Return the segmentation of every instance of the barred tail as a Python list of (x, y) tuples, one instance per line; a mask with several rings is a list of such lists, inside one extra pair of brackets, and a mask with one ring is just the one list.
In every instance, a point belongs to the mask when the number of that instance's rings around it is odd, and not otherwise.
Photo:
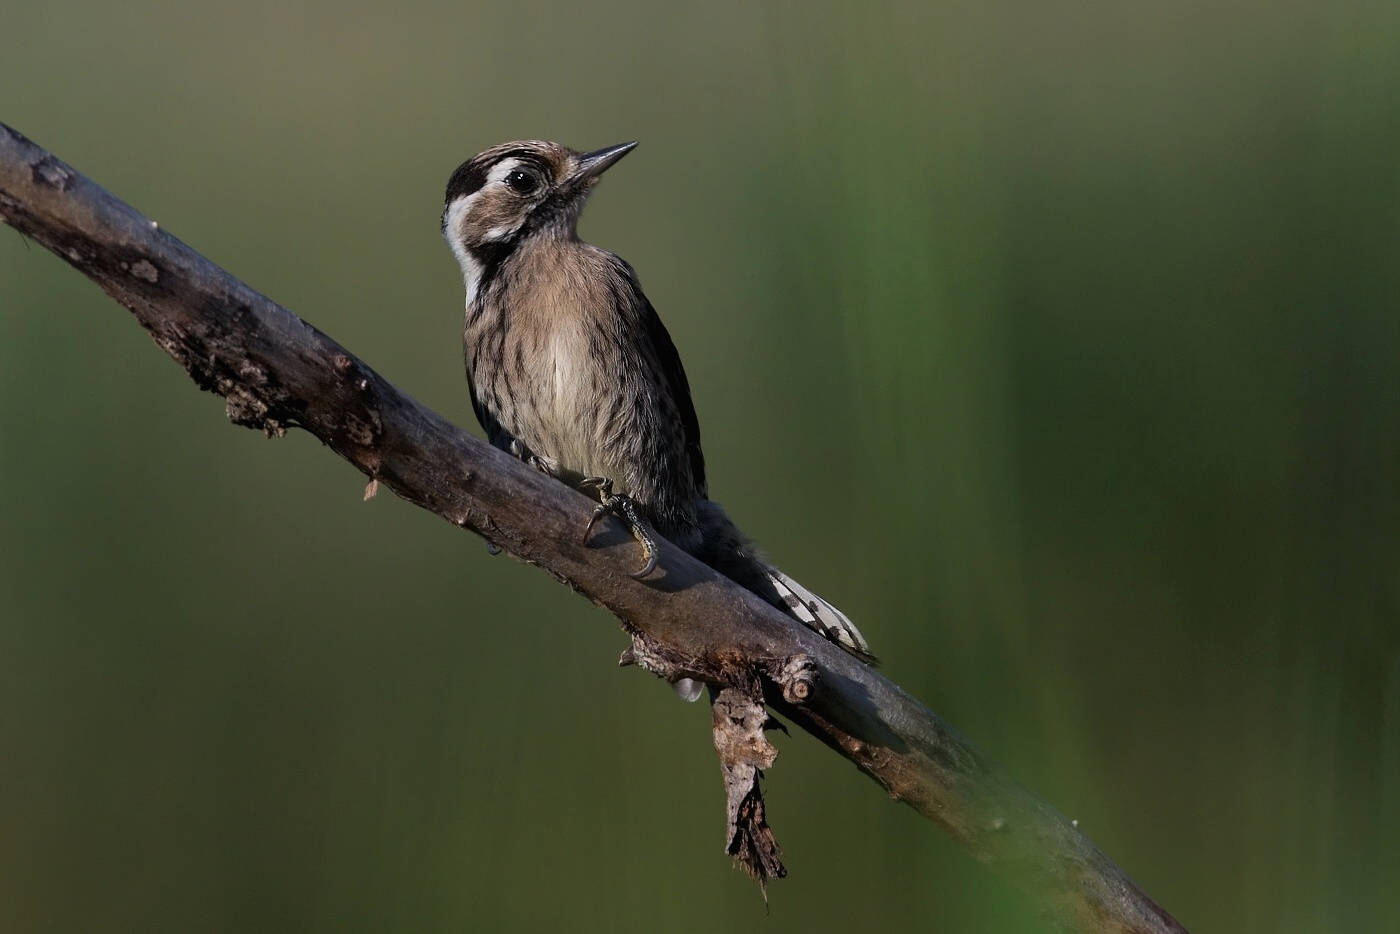
[(702, 498), (697, 501), (699, 539), (686, 549), (718, 571), (783, 610), (796, 619), (866, 662), (873, 664), (878, 663), (862, 634), (846, 615), (790, 577), (768, 564), (732, 522), (718, 503)]
[(837, 608), (776, 568), (769, 566), (764, 569), (769, 580), (793, 616), (831, 641), (846, 649), (861, 659), (872, 663), (876, 661), (865, 639), (853, 622)]

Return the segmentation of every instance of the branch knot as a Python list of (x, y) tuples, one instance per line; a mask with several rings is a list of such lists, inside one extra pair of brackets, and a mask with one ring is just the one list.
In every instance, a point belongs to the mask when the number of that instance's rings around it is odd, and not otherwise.
[(811, 699), (815, 692), (819, 681), (819, 668), (811, 656), (804, 654), (797, 654), (781, 659), (778, 663), (770, 665), (768, 669), (769, 676), (781, 689), (784, 700), (793, 705), (800, 705)]

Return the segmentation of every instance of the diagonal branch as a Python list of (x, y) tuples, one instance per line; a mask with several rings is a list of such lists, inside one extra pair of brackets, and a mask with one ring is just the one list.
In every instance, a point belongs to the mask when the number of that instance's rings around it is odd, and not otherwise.
[[(993, 869), (1032, 891), (1052, 918), (1075, 931), (1145, 934), (1185, 932), (1065, 818), (1019, 785), (942, 720), (874, 670), (662, 540), (661, 570), (645, 583), (629, 577), (635, 558), (631, 539), (612, 523), (586, 546), (579, 539), (591, 505), (586, 498), (471, 436), (415, 402), (321, 332), (225, 272), (127, 205), (14, 131), (0, 123), (0, 218), (70, 263), (133, 313), (158, 346), (180, 363), (200, 387), (224, 395), (233, 422), (279, 436), (290, 426), (307, 430), (358, 469), (399, 496), (493, 542), (615, 614), (634, 642), (624, 657), (673, 682), (684, 676), (709, 682), (734, 709), (734, 724), (753, 718), (742, 702), (764, 700), (941, 828)], [(766, 834), (760, 801), (754, 826), (735, 828), (732, 806), (730, 833)], [(739, 766), (729, 772), (757, 775), (756, 759), (730, 750)], [(733, 742), (761, 741), (761, 724)]]

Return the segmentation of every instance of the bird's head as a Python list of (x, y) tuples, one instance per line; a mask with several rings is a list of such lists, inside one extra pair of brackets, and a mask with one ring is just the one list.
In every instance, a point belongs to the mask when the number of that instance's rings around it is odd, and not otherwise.
[(447, 185), (441, 231), (467, 273), (509, 253), (520, 241), (534, 234), (573, 236), (578, 217), (591, 189), (603, 172), (638, 145), (633, 141), (584, 154), (548, 141), (520, 141), (497, 145), (467, 160), (453, 173)]

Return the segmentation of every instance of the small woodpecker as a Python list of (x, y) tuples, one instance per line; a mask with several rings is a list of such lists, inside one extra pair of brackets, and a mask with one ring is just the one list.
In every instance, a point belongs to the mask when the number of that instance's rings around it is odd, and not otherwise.
[(602, 173), (636, 147), (635, 141), (585, 153), (546, 141), (518, 141), (495, 146), (467, 160), (450, 176), (441, 229), (461, 268), (466, 288), (464, 355), (473, 408), (491, 443), (600, 501), (584, 535), (603, 514), (617, 515), (640, 542), (645, 564), (634, 576), (644, 578), (656, 568), (657, 552), (652, 530), (863, 660), (875, 661), (863, 636), (844, 614), (768, 563), (708, 494), (698, 421), (678, 351), (629, 264), (616, 255), (579, 240), (576, 229), (583, 206)]

